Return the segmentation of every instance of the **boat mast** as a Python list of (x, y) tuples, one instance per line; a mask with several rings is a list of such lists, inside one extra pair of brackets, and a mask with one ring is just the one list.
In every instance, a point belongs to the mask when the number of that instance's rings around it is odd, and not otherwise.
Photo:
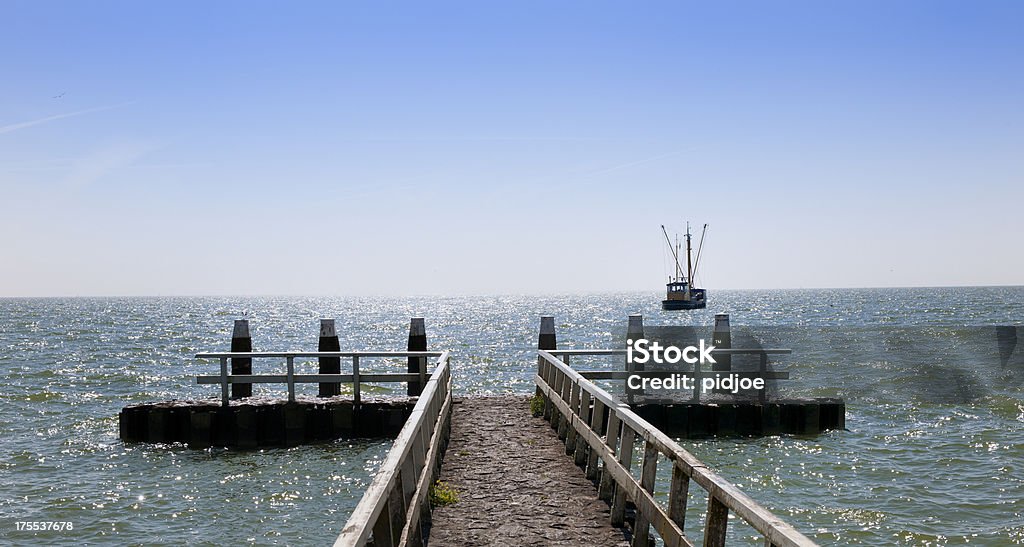
[(696, 272), (699, 267), (699, 262), (701, 257), (703, 244), (705, 237), (708, 224), (705, 223), (703, 227), (702, 234), (698, 247), (698, 250), (696, 259), (694, 262), (694, 272)]
[[(679, 264), (678, 259), (676, 264), (677, 268), (676, 273), (676, 278), (677, 282), (682, 276), (681, 267)], [(675, 254), (678, 258), (680, 251), (680, 245), (678, 237), (678, 233), (676, 236), (676, 249)]]
[(691, 287), (693, 283), (692, 274), (691, 245), (691, 238), (690, 234), (689, 223), (687, 222), (686, 242), (687, 246), (687, 261), (688, 267), (687, 271), (686, 300), (690, 300), (691, 294)]
[(668, 235), (664, 225), (661, 225), (662, 230), (671, 253), (674, 259), (675, 265), (675, 271), (676, 279), (672, 280), (675, 281), (681, 276), (681, 267), (679, 263), (678, 248), (678, 242), (675, 246)]

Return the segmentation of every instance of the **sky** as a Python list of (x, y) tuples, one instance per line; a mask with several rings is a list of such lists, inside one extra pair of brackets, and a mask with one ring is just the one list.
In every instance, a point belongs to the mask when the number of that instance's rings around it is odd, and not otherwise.
[(697, 280), (708, 289), (1024, 284), (1024, 3), (991, 1), (685, 2), (47, 2), (2, 0), (0, 6), (0, 239), (0, 296), (151, 295), (441, 295), (660, 291), (672, 268), (659, 225), (674, 233), (709, 224)]

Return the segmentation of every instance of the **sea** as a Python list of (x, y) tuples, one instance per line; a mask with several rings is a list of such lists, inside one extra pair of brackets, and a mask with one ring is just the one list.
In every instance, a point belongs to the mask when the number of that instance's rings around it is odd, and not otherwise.
[[(766, 507), (821, 545), (1024, 545), (1024, 331), (1024, 287), (710, 291), (707, 310), (662, 312), (659, 293), (385, 298), (276, 297), (0, 298), (0, 543), (156, 545), (203, 544), (318, 545), (332, 544), (390, 447), (388, 439), (344, 440), (301, 447), (255, 450), (191, 449), (181, 445), (125, 444), (118, 439), (118, 411), (128, 404), (175, 399), (217, 399), (219, 387), (196, 384), (195, 376), (216, 373), (218, 363), (193, 357), (201, 351), (228, 351), (233, 319), (248, 318), (256, 350), (313, 350), (317, 345), (319, 318), (335, 318), (343, 350), (404, 350), (411, 317), (425, 317), (430, 350), (450, 349), (457, 396), (532, 394), (540, 315), (554, 315), (559, 348), (608, 348), (621, 341), (629, 313), (643, 313), (645, 326), (690, 326), (710, 334), (716, 313), (729, 313), (734, 333), (794, 351), (772, 361), (773, 368), (791, 372), (778, 386), (779, 397), (843, 397), (847, 404), (846, 429), (813, 436), (680, 440), (680, 444)], [(742, 520), (731, 518), (729, 545), (763, 542)], [(686, 532), (699, 541), (705, 500), (693, 494)], [(399, 371), (402, 360), (361, 361), (361, 370)], [(69, 522), (60, 530), (30, 531), (30, 522)], [(283, 363), (265, 359), (254, 364), (257, 373), (283, 370)], [(596, 356), (592, 364), (574, 361), (573, 366), (620, 366)], [(284, 394), (284, 386), (256, 386), (264, 392)], [(376, 393), (399, 392), (402, 387), (379, 385)], [(658, 494), (664, 501), (665, 477), (660, 477)], [(300, 370), (316, 370), (313, 362), (299, 364)], [(299, 387), (315, 394), (315, 384)]]

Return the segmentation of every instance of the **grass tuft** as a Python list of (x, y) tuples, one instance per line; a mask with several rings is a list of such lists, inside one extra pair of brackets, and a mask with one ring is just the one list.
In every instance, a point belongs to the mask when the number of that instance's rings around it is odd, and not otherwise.
[(544, 410), (545, 405), (543, 396), (538, 395), (534, 395), (530, 400), (530, 406), (531, 412), (534, 417), (539, 417), (543, 416)]
[(458, 500), (458, 494), (456, 490), (448, 484), (438, 480), (430, 487), (429, 494), (429, 499), (432, 507), (442, 507), (456, 503)]

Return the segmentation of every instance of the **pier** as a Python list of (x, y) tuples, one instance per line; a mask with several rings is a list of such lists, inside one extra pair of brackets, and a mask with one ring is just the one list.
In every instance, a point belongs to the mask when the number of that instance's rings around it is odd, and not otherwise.
[[(127, 442), (183, 442), (194, 448), (218, 446), (240, 449), (319, 442), (342, 437), (394, 437), (392, 448), (335, 542), (336, 546), (508, 545), (652, 545), (656, 537), (669, 547), (701, 544), (712, 547), (725, 546), (731, 514), (764, 538), (765, 546), (809, 546), (815, 543), (763, 507), (678, 444), (674, 437), (792, 434), (812, 435), (845, 425), (845, 405), (840, 400), (774, 400), (761, 391), (752, 397), (729, 398), (714, 390), (698, 390), (668, 399), (625, 385), (621, 396), (608, 390), (629, 378), (664, 378), (673, 371), (644, 369), (627, 362), (623, 368), (578, 371), (569, 362), (586, 357), (622, 358), (624, 349), (558, 349), (553, 317), (542, 317), (538, 340), (534, 396), (454, 398), (451, 357), (448, 351), (428, 351), (423, 319), (412, 318), (407, 351), (340, 352), (331, 319), (322, 321), (318, 351), (256, 352), (236, 335), (248, 336), (248, 324), (235, 327), (231, 351), (197, 353), (197, 358), (219, 362), (219, 374), (197, 376), (197, 383), (219, 386), (219, 399), (177, 401), (127, 406), (120, 414), (121, 438)], [(715, 339), (727, 347), (714, 349), (721, 356), (760, 356), (756, 370), (735, 369), (727, 358), (706, 372), (697, 363), (683, 372), (698, 382), (718, 374), (787, 380), (788, 372), (768, 368), (769, 356), (790, 353), (785, 349), (730, 349), (726, 318), (724, 331), (716, 320)], [(407, 385), (401, 395), (363, 397), (363, 384), (398, 381)], [(286, 384), (287, 399), (252, 395), (253, 384)], [(401, 359), (402, 372), (368, 370), (364, 365), (369, 359)], [(253, 360), (285, 360), (279, 374), (252, 374)], [(708, 505), (698, 521), (686, 517), (692, 499)], [(642, 316), (630, 316), (628, 336), (643, 336)], [(297, 372), (297, 363), (316, 359), (320, 369), (314, 374)], [(318, 396), (296, 393), (297, 385), (319, 383)]]
[(565, 454), (563, 443), (543, 419), (532, 416), (528, 396), (468, 398), (457, 402), (453, 412), (451, 437), (439, 478), (443, 485), (456, 493), (458, 502), (434, 509), (429, 537), (435, 545), (586, 545), (597, 546), (628, 545), (627, 534), (611, 523), (609, 506), (597, 497), (593, 485)]

